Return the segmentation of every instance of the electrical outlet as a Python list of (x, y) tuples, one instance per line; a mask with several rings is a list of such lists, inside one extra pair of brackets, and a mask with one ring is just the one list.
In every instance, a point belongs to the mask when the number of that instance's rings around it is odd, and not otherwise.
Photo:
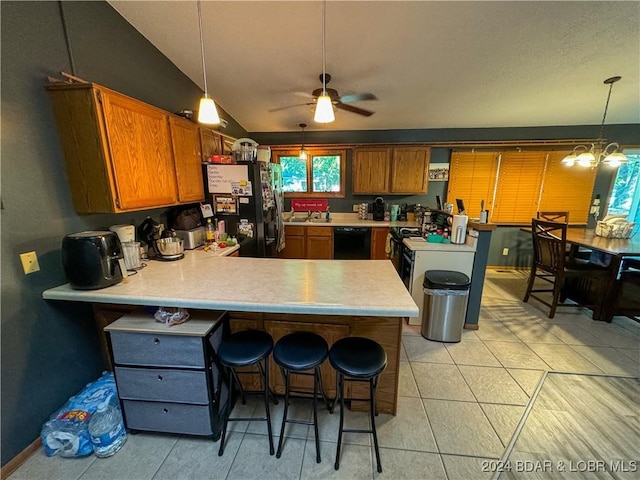
[(502, 254), (503, 256), (507, 256), (509, 253), (509, 249), (505, 247), (506, 248), (503, 248)]
[(352, 209), (353, 212), (358, 212), (359, 210), (359, 204), (353, 204)]
[(25, 274), (33, 273), (39, 271), (40, 269), (36, 253), (35, 251), (31, 251), (33, 252), (28, 252), (20, 254), (20, 257), (23, 268)]

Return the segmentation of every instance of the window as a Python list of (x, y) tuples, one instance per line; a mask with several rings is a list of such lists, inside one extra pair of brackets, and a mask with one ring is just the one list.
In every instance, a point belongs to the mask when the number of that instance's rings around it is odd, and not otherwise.
[(451, 159), (447, 201), (452, 203), (457, 198), (463, 199), (468, 215), (479, 218), (480, 204), (484, 199), (485, 208), (489, 210), (489, 221), (500, 224), (528, 224), (539, 210), (569, 210), (571, 223), (586, 224), (595, 180), (596, 169), (568, 168), (562, 165), (561, 161), (567, 152), (555, 151), (530, 150), (528, 151), (478, 152), (454, 152)]
[(618, 169), (612, 189), (611, 195), (609, 201), (607, 213), (612, 214), (622, 214), (627, 215), (627, 219), (639, 225), (640, 219), (640, 150), (625, 150), (624, 152), (628, 159), (628, 163), (621, 165)]
[(283, 191), (287, 197), (345, 197), (345, 174), (346, 150), (307, 149), (308, 154), (306, 160), (300, 159), (298, 155), (299, 151), (280, 151), (276, 150), (272, 152), (276, 162), (282, 165)]

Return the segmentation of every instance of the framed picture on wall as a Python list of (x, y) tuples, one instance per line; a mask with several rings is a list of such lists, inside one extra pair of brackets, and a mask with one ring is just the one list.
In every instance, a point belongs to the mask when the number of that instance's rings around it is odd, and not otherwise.
[(431, 181), (448, 181), (449, 175), (449, 163), (429, 163), (428, 180)]

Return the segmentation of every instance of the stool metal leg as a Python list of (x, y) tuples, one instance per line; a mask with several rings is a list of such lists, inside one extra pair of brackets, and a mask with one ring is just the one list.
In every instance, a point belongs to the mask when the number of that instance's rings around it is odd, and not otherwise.
[[(224, 416), (224, 420), (223, 424), (218, 455), (221, 456), (223, 455), (228, 424), (228, 419), (232, 411), (229, 409)], [(229, 404), (231, 405), (233, 402), (233, 395), (234, 389), (235, 377), (232, 372), (229, 376)], [(223, 367), (225, 371), (233, 370), (227, 367)]]
[(281, 367), (281, 371), (285, 382), (285, 402), (282, 422), (276, 458), (280, 458), (281, 456), (284, 437), (285, 428), (287, 419), (289, 403), (290, 385), (290, 371)]
[[(336, 457), (334, 466), (335, 470), (339, 470), (339, 466), (340, 454), (342, 439), (344, 422), (344, 394), (343, 390), (344, 386), (344, 382), (343, 375), (338, 372), (337, 375), (337, 390), (336, 394), (337, 396), (336, 401), (339, 396), (340, 402), (340, 412), (339, 431), (337, 445)], [(334, 403), (335, 406), (335, 400)]]
[(274, 455), (274, 448), (272, 434), (271, 421), (269, 403), (270, 390), (269, 385), (267, 360), (266, 358), (262, 361), (258, 362), (258, 366), (264, 381), (264, 398), (266, 414), (266, 418), (268, 433), (270, 449), (270, 455)]
[(378, 377), (374, 377), (369, 380), (370, 388), (370, 413), (372, 433), (374, 442), (374, 447), (376, 458), (377, 466), (377, 470), (380, 474), (382, 471), (377, 435), (375, 423), (375, 416), (377, 415), (377, 411), (375, 397), (376, 390)]
[(321, 462), (320, 450), (319, 437), (318, 424), (317, 405), (318, 387), (320, 371), (319, 366), (314, 367), (314, 381), (313, 404), (313, 421), (315, 438), (316, 452), (316, 462), (319, 463)]

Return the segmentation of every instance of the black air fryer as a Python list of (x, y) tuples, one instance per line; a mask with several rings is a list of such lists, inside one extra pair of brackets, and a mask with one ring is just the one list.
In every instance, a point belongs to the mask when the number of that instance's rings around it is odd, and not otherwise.
[(65, 272), (70, 284), (73, 289), (88, 290), (104, 288), (120, 282), (123, 278), (121, 266), (123, 255), (121, 244), (115, 232), (107, 231), (84, 231), (64, 236), (62, 244), (62, 259)]

